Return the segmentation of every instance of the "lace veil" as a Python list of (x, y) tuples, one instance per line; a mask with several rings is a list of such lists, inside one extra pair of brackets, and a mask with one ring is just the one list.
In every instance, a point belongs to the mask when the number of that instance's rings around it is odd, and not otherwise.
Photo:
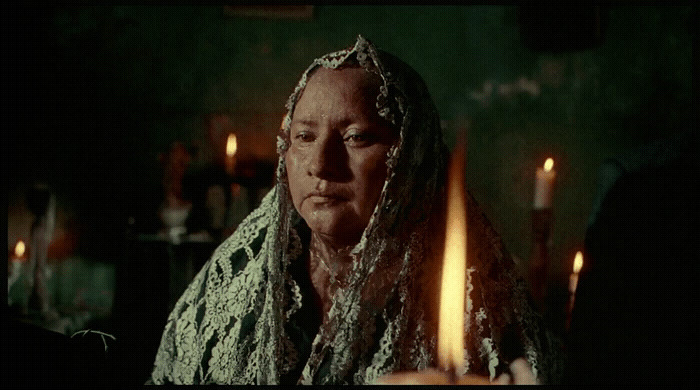
[[(448, 153), (442, 138), (438, 113), (420, 76), (411, 67), (359, 36), (354, 46), (316, 59), (306, 70), (287, 103), (287, 110), (277, 142), (279, 155), (276, 184), (262, 202), (220, 246), (182, 295), (169, 317), (155, 361), (151, 381), (181, 383), (278, 384), (281, 376), (300, 364), (304, 366), (299, 384), (367, 384), (389, 371), (423, 369), (435, 364), (436, 328), (442, 232), (444, 186)], [(291, 315), (300, 308), (302, 300), (297, 283), (288, 270), (302, 260), (302, 242), (295, 227), (301, 220), (291, 201), (284, 160), (289, 144), (289, 131), (293, 110), (315, 68), (335, 68), (351, 62), (380, 75), (383, 82), (376, 103), (380, 114), (400, 130), (398, 140), (387, 154), (387, 176), (377, 205), (359, 243), (351, 250), (355, 260), (349, 282), (335, 293), (327, 322), (322, 324), (314, 340), (308, 360), (301, 362), (284, 328)], [(467, 335), (464, 350), (467, 363), (462, 371), (493, 377), (503, 371), (515, 356), (526, 356), (536, 373), (545, 366), (536, 318), (527, 304), (524, 285), (516, 276), (514, 264), (472, 197), (468, 197), (469, 268), (467, 278), (465, 331)], [(248, 262), (239, 270), (233, 269), (230, 259), (236, 252), (244, 252)], [(322, 361), (330, 361), (330, 371), (321, 377), (317, 371)], [(242, 329), (245, 317), (255, 322), (251, 330)], [(253, 242), (263, 242), (256, 254)]]

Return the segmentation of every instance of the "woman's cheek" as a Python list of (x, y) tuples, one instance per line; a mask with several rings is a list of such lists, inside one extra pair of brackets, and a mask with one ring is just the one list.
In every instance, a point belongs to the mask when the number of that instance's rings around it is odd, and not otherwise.
[(291, 194), (293, 203), (295, 207), (298, 211), (300, 206), (300, 201), (301, 195), (299, 194), (301, 186), (299, 182), (300, 178), (299, 176), (300, 162), (298, 155), (290, 148), (285, 156), (285, 163), (287, 172), (287, 176), (290, 194)]
[(387, 150), (381, 149), (372, 154), (371, 158), (365, 159), (365, 165), (362, 170), (365, 176), (366, 177), (370, 178), (370, 184), (374, 187), (382, 188), (385, 180), (387, 171), (386, 160), (386, 154)]

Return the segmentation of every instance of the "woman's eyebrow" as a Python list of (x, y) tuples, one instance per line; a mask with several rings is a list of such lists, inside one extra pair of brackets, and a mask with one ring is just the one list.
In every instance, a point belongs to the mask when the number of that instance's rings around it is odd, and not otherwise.
[(309, 119), (293, 119), (290, 126), (303, 126), (311, 128), (317, 127), (318, 124), (317, 121)]
[[(338, 122), (333, 124), (334, 128), (335, 127), (343, 128), (355, 124), (361, 124), (365, 122), (361, 119), (355, 118), (348, 118), (344, 119), (338, 121)], [(290, 126), (297, 126), (302, 125), (314, 128), (318, 126), (318, 121), (311, 119), (293, 119)]]

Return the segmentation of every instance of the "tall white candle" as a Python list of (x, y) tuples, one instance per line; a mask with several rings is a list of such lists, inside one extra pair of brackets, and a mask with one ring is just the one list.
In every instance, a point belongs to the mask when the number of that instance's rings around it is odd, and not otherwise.
[(552, 207), (552, 194), (554, 183), (556, 176), (556, 172), (553, 168), (553, 158), (548, 158), (542, 168), (538, 168), (536, 172), (536, 177), (534, 193), (533, 209), (547, 209)]

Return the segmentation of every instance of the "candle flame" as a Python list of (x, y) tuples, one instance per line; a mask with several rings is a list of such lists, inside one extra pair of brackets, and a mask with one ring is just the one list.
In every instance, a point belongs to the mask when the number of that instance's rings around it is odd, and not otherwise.
[(440, 366), (444, 369), (461, 369), (464, 364), (464, 314), (467, 242), (465, 172), (464, 168), (466, 152), (464, 147), (460, 144), (454, 152), (450, 163), (447, 188), (447, 212), (445, 250), (443, 260), (438, 337), (438, 356)]
[(581, 251), (578, 251), (575, 256), (573, 267), (573, 272), (577, 274), (579, 273), (582, 267), (583, 263), (583, 255)]
[(228, 136), (226, 147), (226, 155), (230, 157), (231, 157), (236, 154), (237, 148), (237, 140), (235, 134), (231, 133)]
[(16, 257), (20, 257), (24, 255), (26, 248), (26, 246), (24, 242), (20, 240), (16, 243), (15, 250), (14, 249), (15, 255)]
[(552, 158), (547, 158), (547, 159), (544, 164), (544, 170), (547, 172), (551, 171), (553, 167), (554, 161)]

